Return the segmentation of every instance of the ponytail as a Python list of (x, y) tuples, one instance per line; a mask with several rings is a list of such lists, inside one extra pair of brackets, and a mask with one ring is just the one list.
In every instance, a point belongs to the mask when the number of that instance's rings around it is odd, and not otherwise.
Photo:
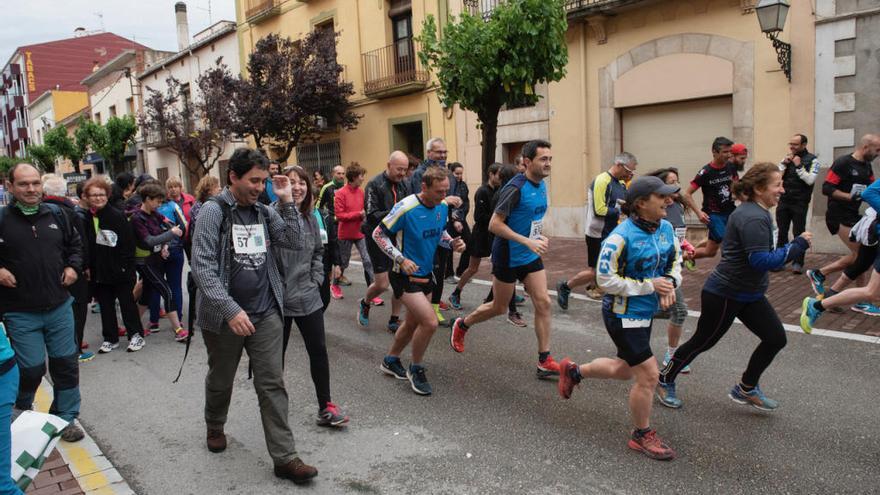
[(757, 189), (765, 189), (774, 178), (774, 174), (779, 174), (779, 169), (777, 165), (769, 162), (761, 162), (753, 165), (738, 181), (733, 184), (732, 193), (735, 197), (739, 198), (744, 201), (753, 201)]

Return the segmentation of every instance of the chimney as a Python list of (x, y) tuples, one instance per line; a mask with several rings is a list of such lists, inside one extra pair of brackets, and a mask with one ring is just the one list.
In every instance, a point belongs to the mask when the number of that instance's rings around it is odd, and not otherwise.
[(190, 45), (189, 40), (187, 13), (187, 8), (185, 2), (177, 2), (175, 5), (175, 13), (177, 30), (178, 46), (178, 50), (182, 51)]

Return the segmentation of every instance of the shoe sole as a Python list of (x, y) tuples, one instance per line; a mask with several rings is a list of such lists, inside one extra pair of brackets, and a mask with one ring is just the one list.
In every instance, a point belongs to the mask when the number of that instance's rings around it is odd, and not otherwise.
[(463, 353), (464, 349), (462, 347), (462, 350), (458, 350), (454, 344), (455, 327), (456, 327), (455, 323), (458, 322), (458, 318), (453, 324), (451, 328), (452, 328), (452, 332), (450, 334), (450, 345), (453, 350), (454, 351), (458, 353)]
[(659, 393), (658, 391), (655, 395), (658, 400), (659, 403), (664, 406), (671, 409), (678, 409), (682, 408), (683, 404), (680, 404), (676, 405), (668, 403), (663, 399)]
[(81, 363), (83, 363), (91, 361), (94, 359), (94, 355), (88, 358), (78, 358), (78, 362)]
[(317, 426), (324, 427), (337, 427), (346, 425), (349, 421), (348, 417), (341, 418), (343, 419), (330, 422), (326, 422), (316, 421)]
[(536, 376), (541, 379), (543, 379), (555, 377), (559, 377), (559, 372), (552, 371), (548, 370), (543, 370), (539, 368), (536, 368)]
[(307, 484), (316, 477), (317, 477), (318, 472), (305, 478), (293, 478), (281, 475), (276, 473), (275, 476), (281, 479), (289, 480), (290, 481), (297, 485)]
[(508, 317), (507, 322), (510, 324), (519, 328), (523, 328), (527, 327), (527, 324), (525, 323), (520, 324), (520, 323), (515, 322), (509, 318)]
[(805, 298), (802, 304), (802, 310), (799, 323), (802, 330), (805, 334), (812, 334), (812, 326), (809, 324), (808, 307), (810, 303), (810, 298)]
[(391, 370), (381, 365), (380, 366), (380, 370), (387, 375), (391, 376), (399, 380), (407, 380), (409, 379), (405, 376), (400, 376), (395, 373)]
[[(806, 275), (810, 283), (812, 289), (815, 295), (820, 296), (824, 296), (824, 289), (820, 292), (813, 278), (810, 276), (811, 272), (810, 270), (806, 270)], [(820, 284), (818, 287), (822, 287)]]
[(773, 412), (776, 410), (770, 408), (762, 407), (750, 401), (737, 398), (731, 393), (728, 393), (728, 397), (734, 402), (741, 405), (748, 405), (756, 409), (763, 411), (769, 412)]
[(876, 317), (880, 316), (880, 314), (870, 312), (856, 306), (852, 306), (850, 309), (851, 311), (868, 316)]
[(675, 453), (673, 452), (666, 456), (660, 455), (655, 454), (643, 448), (643, 447), (633, 440), (629, 440), (628, 447), (633, 450), (639, 452), (648, 457), (655, 460), (667, 461), (675, 459)]
[(414, 393), (421, 396), (428, 396), (432, 394), (432, 392), (427, 392), (421, 391), (416, 387), (411, 378), (409, 372), (407, 374), (407, 379), (409, 382)]
[(221, 448), (212, 448), (208, 446), (208, 450), (213, 453), (220, 453), (226, 450), (226, 446), (225, 446)]
[(137, 352), (143, 349), (143, 346), (135, 348), (129, 347), (125, 350), (128, 352)]

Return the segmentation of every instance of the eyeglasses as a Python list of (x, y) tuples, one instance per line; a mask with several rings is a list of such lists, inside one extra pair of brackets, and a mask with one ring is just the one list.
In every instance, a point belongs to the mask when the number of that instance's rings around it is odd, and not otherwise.
[(108, 196), (104, 193), (100, 193), (96, 194), (92, 194), (88, 195), (88, 197), (93, 198), (102, 198), (102, 197), (106, 198)]

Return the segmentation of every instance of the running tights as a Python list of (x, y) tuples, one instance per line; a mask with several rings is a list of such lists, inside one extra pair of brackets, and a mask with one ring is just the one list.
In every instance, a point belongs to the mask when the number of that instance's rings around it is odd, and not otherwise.
[(302, 336), (309, 358), (311, 375), (314, 385), (319, 406), (319, 410), (323, 410), (331, 399), (330, 394), (330, 384), (329, 361), (326, 346), (323, 309), (320, 309), (306, 316), (285, 317), (283, 332), (283, 357), (286, 352), (292, 329), (292, 323), (295, 322)]

